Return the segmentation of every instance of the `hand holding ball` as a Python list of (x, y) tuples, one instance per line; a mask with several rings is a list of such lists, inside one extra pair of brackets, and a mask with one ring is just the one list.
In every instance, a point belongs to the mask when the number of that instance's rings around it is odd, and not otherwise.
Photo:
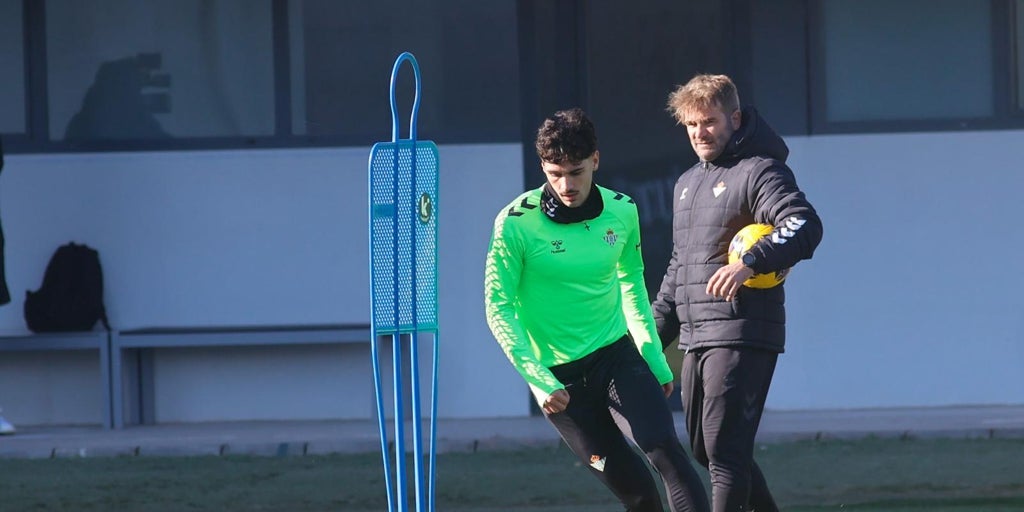
[[(728, 260), (730, 264), (740, 261), (741, 257), (759, 240), (771, 234), (774, 228), (767, 224), (751, 224), (741, 229), (734, 237), (730, 244), (728, 254)], [(788, 274), (789, 268), (775, 272), (756, 274), (745, 281), (744, 285), (751, 288), (764, 289), (775, 287), (784, 281)]]

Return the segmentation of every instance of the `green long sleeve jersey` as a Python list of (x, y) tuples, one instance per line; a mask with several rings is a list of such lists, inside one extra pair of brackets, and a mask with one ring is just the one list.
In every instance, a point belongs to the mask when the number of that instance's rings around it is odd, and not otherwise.
[(540, 206), (543, 187), (519, 195), (496, 218), (485, 265), (485, 307), (489, 327), (511, 363), (533, 388), (547, 394), (564, 387), (550, 371), (550, 367), (576, 360), (616, 341), (628, 331), (658, 381), (663, 384), (673, 381), (673, 376), (662, 350), (644, 282), (638, 211), (632, 198), (598, 186), (605, 207), (599, 216), (588, 221), (564, 224), (549, 219)]

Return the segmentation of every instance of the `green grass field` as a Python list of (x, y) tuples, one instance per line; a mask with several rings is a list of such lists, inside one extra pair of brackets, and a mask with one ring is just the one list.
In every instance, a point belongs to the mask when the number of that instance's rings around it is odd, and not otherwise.
[[(243, 457), (31, 459), (0, 459), (0, 511), (134, 511), (143, 512), (216, 511), (314, 511), (377, 512), (387, 510), (380, 454), (340, 456)], [(853, 441), (813, 441), (759, 445), (758, 458), (781, 507), (786, 511), (955, 512), (1024, 511), (1024, 439), (952, 440), (868, 439)], [(611, 495), (580, 467), (565, 448), (439, 454), (437, 510), (468, 512), (524, 511), (529, 512), (608, 512), (620, 510)]]

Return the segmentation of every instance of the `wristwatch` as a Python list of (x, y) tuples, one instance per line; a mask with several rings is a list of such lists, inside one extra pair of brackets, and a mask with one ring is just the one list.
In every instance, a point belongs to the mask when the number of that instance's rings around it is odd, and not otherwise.
[(748, 251), (742, 255), (741, 260), (742, 264), (752, 270), (754, 269), (754, 266), (757, 262), (757, 256), (752, 252)]

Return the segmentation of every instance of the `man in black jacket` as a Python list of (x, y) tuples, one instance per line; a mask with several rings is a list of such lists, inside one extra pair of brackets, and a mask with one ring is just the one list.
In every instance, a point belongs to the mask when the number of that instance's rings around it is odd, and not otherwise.
[[(784, 287), (758, 289), (742, 286), (752, 275), (782, 270), (811, 257), (823, 234), (820, 219), (797, 185), (792, 172), (785, 163), (789, 148), (751, 107), (742, 110), (734, 83), (725, 75), (699, 75), (670, 94), (667, 108), (686, 129), (690, 142), (700, 161), (681, 175), (674, 188), (673, 252), (653, 308), (660, 338), (665, 347), (678, 336), (680, 349), (685, 351), (681, 375), (681, 390), (689, 438), (696, 459), (709, 468), (712, 485), (712, 502), (714, 512), (758, 511), (767, 512), (778, 510), (753, 456), (754, 441), (778, 355), (784, 350), (785, 334)], [(740, 261), (729, 264), (727, 255), (730, 242), (739, 229), (756, 222), (775, 226), (770, 236), (759, 240)]]

